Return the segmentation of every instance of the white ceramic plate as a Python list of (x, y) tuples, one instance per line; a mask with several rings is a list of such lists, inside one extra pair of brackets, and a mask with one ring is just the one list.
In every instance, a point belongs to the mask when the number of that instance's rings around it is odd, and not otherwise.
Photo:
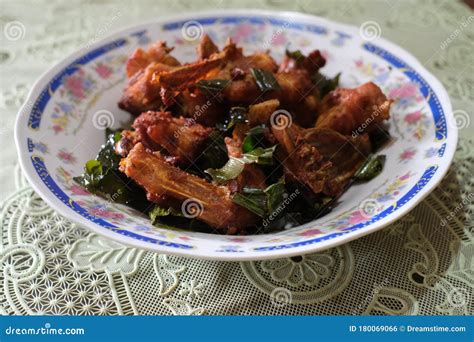
[[(450, 101), (445, 88), (413, 56), (394, 44), (376, 36), (378, 25), (364, 26), (362, 30), (316, 17), (295, 13), (233, 10), (190, 14), (169, 18), (158, 19), (154, 22), (124, 30), (80, 49), (44, 74), (34, 86), (18, 116), (15, 137), (22, 168), (30, 183), (46, 202), (63, 215), (97, 233), (130, 246), (166, 253), (217, 260), (244, 260), (274, 258), (315, 252), (347, 242), (373, 232), (402, 217), (426, 196), (440, 181), (448, 169), (456, 147), (457, 137)], [(342, 71), (341, 86), (353, 87), (370, 80), (378, 84), (389, 97), (395, 99), (389, 124), (393, 143), (380, 152), (388, 156), (383, 173), (368, 183), (351, 187), (342, 197), (340, 205), (328, 215), (302, 226), (272, 234), (248, 236), (223, 236), (152, 227), (147, 218), (132, 209), (106, 201), (83, 190), (72, 181), (72, 177), (81, 174), (84, 163), (95, 156), (104, 138), (104, 132), (97, 126), (111, 124), (116, 128), (131, 120), (129, 114), (118, 109), (117, 104), (125, 84), (124, 62), (134, 49), (160, 39), (175, 47), (174, 55), (185, 62), (195, 60), (195, 47), (203, 30), (222, 45), (229, 35), (247, 51), (270, 49), (275, 59), (280, 60), (286, 47), (307, 52), (316, 48), (322, 50), (327, 58), (327, 64), (321, 71), (330, 77)]]

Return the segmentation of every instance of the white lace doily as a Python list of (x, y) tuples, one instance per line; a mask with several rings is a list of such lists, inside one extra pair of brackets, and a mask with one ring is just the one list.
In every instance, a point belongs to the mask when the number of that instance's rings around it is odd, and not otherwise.
[[(415, 53), (447, 86), (456, 109), (472, 115), (474, 94), (474, 24), (464, 29), (445, 50), (436, 45), (451, 34), (472, 12), (453, 1), (382, 1), (378, 2), (326, 1), (296, 1), (290, 4), (285, 1), (142, 1), (132, 6), (126, 1), (106, 1), (87, 3), (38, 0), (32, 3), (4, 2), (0, 19), (3, 32), (0, 48), (1, 91), (0, 95), (1, 121), (0, 134), (3, 144), (0, 174), (1, 195), (0, 268), (0, 313), (4, 314), (191, 315), (214, 314), (373, 314), (405, 315), (418, 314), (474, 314), (474, 274), (473, 267), (474, 245), (474, 142), (466, 139), (473, 132), (472, 125), (460, 131), (461, 138), (455, 162), (443, 183), (405, 218), (381, 231), (342, 246), (321, 253), (277, 260), (238, 263), (207, 261), (160, 255), (125, 247), (93, 234), (58, 215), (43, 202), (26, 183), (17, 167), (12, 132), (15, 115), (33, 81), (51, 64), (96, 37), (123, 26), (150, 20), (155, 16), (197, 8), (244, 7), (247, 3), (264, 8), (297, 10), (327, 16), (336, 20), (358, 24), (376, 17), (382, 28), (382, 34)], [(17, 31), (7, 33), (14, 23)], [(415, 30), (419, 35), (406, 34)]]

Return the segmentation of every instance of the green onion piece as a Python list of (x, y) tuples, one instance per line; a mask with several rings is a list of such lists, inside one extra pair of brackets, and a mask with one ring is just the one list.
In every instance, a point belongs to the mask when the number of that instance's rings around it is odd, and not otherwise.
[(272, 90), (277, 90), (281, 89), (280, 85), (279, 84), (275, 78), (272, 72), (265, 70), (257, 68), (251, 68), (251, 73), (255, 80), (257, 84), (257, 85), (262, 92), (264, 92)]
[(221, 184), (229, 180), (237, 178), (242, 172), (244, 168), (245, 162), (241, 161), (239, 158), (235, 158), (231, 157), (226, 164), (222, 167), (218, 169), (213, 169), (211, 168), (204, 171), (211, 176), (213, 180), (219, 184)]
[(277, 145), (269, 148), (264, 148), (260, 147), (253, 150), (247, 153), (245, 153), (239, 158), (231, 157), (224, 166), (219, 169), (213, 169), (211, 168), (204, 171), (211, 176), (214, 181), (220, 184), (224, 183), (226, 181), (237, 178), (242, 172), (244, 168), (245, 164), (250, 164), (254, 163), (262, 165), (271, 165), (273, 162), (273, 153)]

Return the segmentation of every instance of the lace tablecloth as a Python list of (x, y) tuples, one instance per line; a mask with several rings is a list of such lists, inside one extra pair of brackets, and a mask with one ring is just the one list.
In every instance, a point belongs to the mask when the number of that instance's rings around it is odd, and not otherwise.
[[(2, 1), (0, 18), (2, 29), (0, 51), (0, 101), (1, 115), (0, 134), (2, 141), (0, 180), (2, 206), (0, 240), (0, 314), (139, 314), (143, 315), (260, 314), (387, 314), (392, 315), (437, 314), (474, 314), (474, 231), (474, 141), (469, 140), (474, 132), (474, 13), (465, 6), (452, 0), (438, 1), (381, 0), (377, 1), (284, 1), (276, 0), (226, 1), (218, 0), (182, 1), (100, 1), (96, 2), (26, 1)], [(323, 253), (277, 260), (239, 263), (206, 261), (155, 254), (126, 247), (100, 237), (58, 215), (42, 201), (26, 183), (18, 167), (12, 132), (16, 114), (34, 80), (50, 66), (89, 40), (98, 38), (124, 26), (152, 20), (158, 16), (198, 9), (241, 7), (246, 5), (259, 8), (284, 9), (310, 13), (357, 25), (373, 19), (381, 26), (382, 35), (411, 51), (444, 83), (450, 93), (460, 130), (460, 141), (455, 161), (444, 181), (431, 195), (403, 219), (379, 232)], [(324, 275), (310, 285), (292, 280), (304, 278), (307, 268), (325, 268)]]

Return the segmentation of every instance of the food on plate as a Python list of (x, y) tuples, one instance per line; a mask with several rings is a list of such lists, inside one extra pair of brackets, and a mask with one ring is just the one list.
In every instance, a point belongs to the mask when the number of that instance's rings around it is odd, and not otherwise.
[(287, 51), (279, 64), (267, 51), (247, 54), (230, 39), (221, 50), (207, 35), (203, 35), (197, 49), (196, 61), (184, 64), (173, 56), (173, 49), (160, 40), (145, 49), (137, 49), (126, 62), (127, 84), (118, 105), (135, 117), (131, 127), (107, 132), (107, 138), (96, 159), (87, 162), (84, 174), (75, 180), (92, 192), (135, 208), (150, 216), (152, 223), (172, 227), (227, 234), (253, 234), (288, 228), (308, 222), (328, 212), (348, 187), (357, 182), (370, 180), (382, 171), (385, 157), (374, 153), (389, 136), (385, 127), (392, 103), (375, 83), (369, 82), (352, 89), (339, 87), (339, 74), (332, 78), (325, 77), (319, 70), (327, 64), (323, 53), (317, 49), (305, 55), (300, 51)]

